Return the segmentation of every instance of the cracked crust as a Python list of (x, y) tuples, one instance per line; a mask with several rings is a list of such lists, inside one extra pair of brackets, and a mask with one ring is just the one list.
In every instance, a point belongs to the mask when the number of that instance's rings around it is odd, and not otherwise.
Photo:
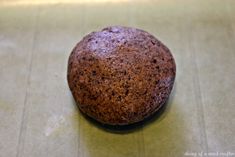
[(141, 121), (154, 113), (167, 101), (173, 86), (175, 77), (176, 69), (175, 61), (168, 48), (153, 36), (143, 30), (127, 27), (116, 26), (112, 27), (108, 27), (100, 31), (91, 33), (84, 37), (76, 46), (69, 57), (67, 78), (70, 89), (76, 101), (78, 106), (82, 112), (102, 123), (112, 125), (126, 125)]

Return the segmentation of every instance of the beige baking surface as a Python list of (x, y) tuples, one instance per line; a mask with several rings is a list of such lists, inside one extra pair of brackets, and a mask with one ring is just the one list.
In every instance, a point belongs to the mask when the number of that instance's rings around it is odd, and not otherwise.
[[(0, 0), (0, 157), (125, 157), (178, 157), (189, 156), (189, 153), (211, 152), (226, 153), (231, 156), (235, 156), (235, 134), (235, 1), (231, 0), (151, 0), (147, 1), (113, 0), (83, 0), (79, 1), (71, 0), (66, 1), (60, 0)], [(130, 133), (122, 134), (116, 134), (102, 130), (85, 119), (78, 111), (74, 103), (67, 85), (66, 78), (67, 59), (73, 47), (86, 34), (92, 31), (98, 30), (109, 25), (121, 25), (137, 27), (146, 30), (155, 35), (167, 45), (172, 51), (177, 63), (177, 75), (173, 93), (165, 111), (158, 119), (140, 129)]]

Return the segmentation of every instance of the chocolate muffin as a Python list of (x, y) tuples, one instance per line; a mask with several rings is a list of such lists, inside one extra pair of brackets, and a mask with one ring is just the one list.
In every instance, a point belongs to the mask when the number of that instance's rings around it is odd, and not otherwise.
[(169, 96), (173, 86), (176, 72), (176, 67), (174, 59), (169, 49), (152, 35), (145, 31), (138, 29), (118, 26), (104, 28), (103, 30), (97, 32), (93, 32), (84, 37), (76, 46), (73, 50), (69, 58), (67, 76), (69, 87), (76, 102), (81, 111), (87, 115), (104, 124), (115, 125), (126, 125), (142, 121), (154, 113), (165, 104)]

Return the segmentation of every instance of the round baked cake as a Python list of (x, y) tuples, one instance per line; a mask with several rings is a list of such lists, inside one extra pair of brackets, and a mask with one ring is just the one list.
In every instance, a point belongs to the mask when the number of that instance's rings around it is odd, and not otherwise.
[(152, 35), (145, 31), (139, 29), (119, 26), (114, 26), (112, 27), (107, 27), (100, 31), (91, 33), (84, 37), (76, 46), (73, 50), (69, 58), (67, 76), (69, 87), (76, 102), (81, 111), (90, 117), (104, 124), (115, 125), (126, 125), (142, 121), (154, 113), (165, 104), (169, 96), (173, 86), (176, 72), (176, 67), (174, 59), (169, 49)]

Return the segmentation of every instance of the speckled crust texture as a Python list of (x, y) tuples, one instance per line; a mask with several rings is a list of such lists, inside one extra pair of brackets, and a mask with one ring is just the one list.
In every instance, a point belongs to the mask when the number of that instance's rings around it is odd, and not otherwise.
[(141, 121), (148, 117), (158, 110), (168, 99), (174, 83), (176, 68), (175, 62), (168, 48), (153, 36), (142, 30), (133, 28), (117, 26), (113, 26), (104, 29), (98, 32), (93, 32), (84, 37), (76, 46), (73, 50), (69, 58), (68, 65), (68, 73), (67, 78), (70, 89), (81, 111), (100, 122), (105, 124), (116, 125), (126, 125)]

